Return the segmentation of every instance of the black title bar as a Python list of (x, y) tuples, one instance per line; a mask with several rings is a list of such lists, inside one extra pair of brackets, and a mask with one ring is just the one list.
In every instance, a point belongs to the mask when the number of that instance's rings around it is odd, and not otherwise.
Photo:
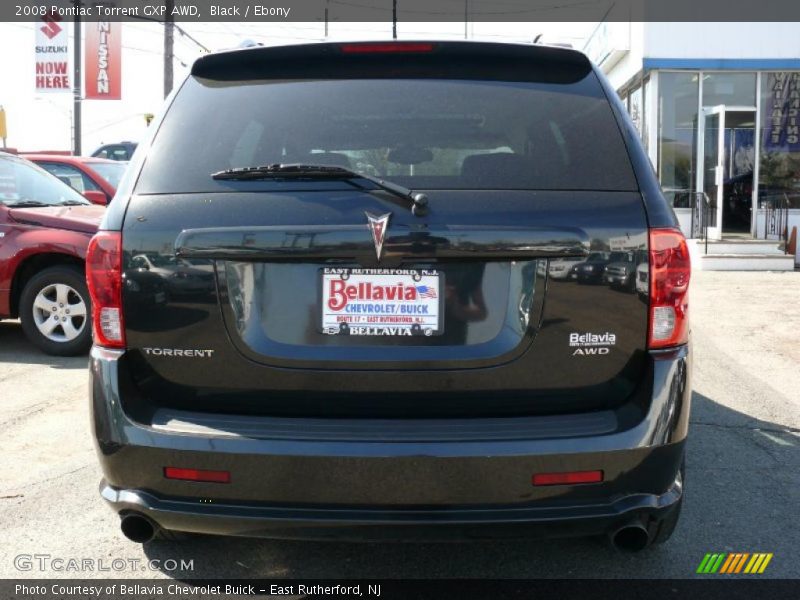
[(705, 600), (750, 600), (755, 597), (776, 600), (796, 597), (796, 581), (763, 579), (746, 576), (740, 579), (723, 578), (684, 580), (395, 580), (255, 580), (216, 580), (206, 579), (184, 580), (161, 579), (126, 580), (122, 579), (0, 580), (0, 597), (7, 600), (196, 600), (246, 598), (305, 599), (438, 600), (457, 598), (461, 600), (485, 599), (489, 600), (532, 599), (586, 600), (590, 599), (617, 600), (688, 599), (701, 597)]
[(395, 18), (399, 22), (551, 22), (651, 21), (673, 22), (680, 21), (775, 22), (800, 21), (800, 3), (796, 0), (479, 0), (177, 0), (170, 2), (158, 0), (4, 0), (0, 4), (0, 21), (29, 22), (50, 16), (63, 20), (74, 19), (76, 9), (83, 21), (134, 21), (148, 20), (163, 21), (169, 18), (179, 22), (313, 22), (389, 22)]

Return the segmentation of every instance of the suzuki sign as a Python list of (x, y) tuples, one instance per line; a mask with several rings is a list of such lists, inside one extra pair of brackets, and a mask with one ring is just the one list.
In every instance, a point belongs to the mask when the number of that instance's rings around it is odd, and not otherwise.
[(61, 22), (61, 17), (52, 13), (42, 17), (40, 21), (35, 23), (35, 90), (39, 93), (62, 92), (71, 92), (71, 81), (69, 63), (69, 47), (67, 25)]

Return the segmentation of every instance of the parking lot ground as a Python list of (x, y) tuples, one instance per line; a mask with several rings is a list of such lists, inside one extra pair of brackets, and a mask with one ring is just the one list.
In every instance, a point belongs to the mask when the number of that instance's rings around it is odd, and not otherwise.
[[(119, 532), (118, 519), (101, 501), (96, 490), (100, 477), (89, 433), (86, 358), (49, 358), (37, 352), (25, 339), (17, 322), (0, 322), (0, 418), (3, 439), (0, 457), (0, 516), (0, 577), (129, 577), (438, 578), (442, 577), (507, 578), (571, 577), (690, 578), (706, 552), (774, 552), (774, 557), (763, 577), (800, 577), (800, 361), (800, 273), (702, 272), (695, 275), (691, 294), (694, 348), (693, 410), (688, 448), (686, 496), (682, 519), (671, 542), (635, 555), (620, 554), (595, 539), (477, 542), (458, 544), (362, 544), (233, 539), (198, 537), (182, 543), (154, 542), (143, 547), (126, 540)], [(19, 571), (14, 557), (24, 554), (94, 561), (94, 571), (39, 570)], [(114, 559), (142, 562), (119, 571), (99, 571)], [(192, 561), (192, 569), (170, 571), (168, 559)], [(143, 561), (160, 560), (160, 567), (142, 568)]]

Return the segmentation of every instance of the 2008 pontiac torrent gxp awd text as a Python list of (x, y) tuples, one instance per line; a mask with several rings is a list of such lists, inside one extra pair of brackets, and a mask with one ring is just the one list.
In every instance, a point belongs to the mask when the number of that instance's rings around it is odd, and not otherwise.
[[(95, 342), (91, 357), (93, 428), (103, 473), (101, 495), (122, 518), (122, 532), (139, 543), (180, 532), (285, 538), (424, 539), (607, 534), (620, 549), (636, 550), (668, 539), (676, 525), (682, 501), (684, 452), (689, 411), (691, 359), (687, 306), (690, 265), (687, 247), (625, 111), (601, 74), (577, 51), (533, 45), (417, 41), (259, 47), (208, 55), (199, 59), (137, 155), (89, 250), (87, 264)], [(611, 251), (641, 254), (649, 269), (650, 290), (644, 302), (632, 291), (548, 277), (548, 266)], [(146, 292), (167, 289), (164, 302)]]

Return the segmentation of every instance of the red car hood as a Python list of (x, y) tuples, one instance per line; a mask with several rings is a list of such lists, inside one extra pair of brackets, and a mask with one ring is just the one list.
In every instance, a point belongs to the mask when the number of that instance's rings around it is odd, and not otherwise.
[(9, 215), (16, 221), (48, 227), (90, 233), (95, 233), (105, 212), (105, 207), (94, 205), (81, 206), (40, 207), (9, 209)]

